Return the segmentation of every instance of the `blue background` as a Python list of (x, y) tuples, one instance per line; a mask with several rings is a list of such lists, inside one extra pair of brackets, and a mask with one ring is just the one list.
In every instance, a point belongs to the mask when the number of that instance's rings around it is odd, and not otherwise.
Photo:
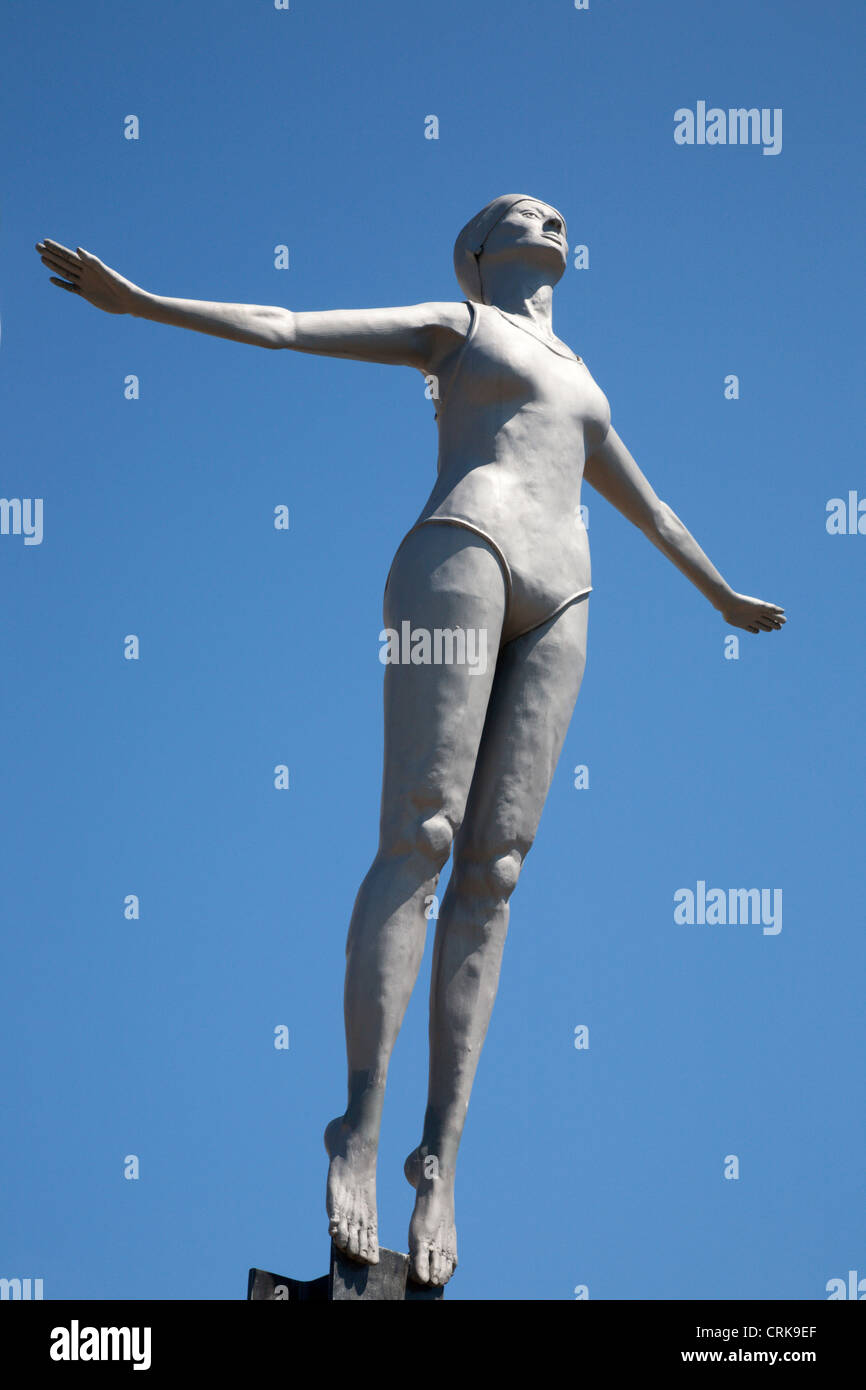
[[(538, 837), (514, 898), (501, 986), (470, 1109), (457, 1185), (460, 1266), (448, 1299), (597, 1299), (826, 1298), (826, 1280), (865, 1268), (863, 1111), (863, 537), (827, 534), (826, 502), (865, 486), (862, 431), (862, 83), (863, 7), (853, 4), (596, 0), (582, 13), (567, 0), (466, 0), (257, 3), (14, 3), (3, 18), (3, 496), (44, 498), (44, 543), (0, 536), (3, 603), (2, 1045), (5, 1062), (1, 1275), (43, 1277), (46, 1298), (243, 1298), (250, 1264), (309, 1279), (327, 1268), (322, 1127), (345, 1103), (342, 991), (345, 933), (355, 893), (376, 848), (381, 759), (381, 594), (393, 551), (430, 490), (436, 461), (433, 410), (417, 372), (248, 347), (97, 311), (54, 290), (32, 247), (43, 235), (87, 249), (155, 293), (313, 309), (455, 299), (452, 240), (467, 218), (500, 192), (526, 191), (560, 207), (591, 268), (568, 271), (556, 292), (555, 329), (586, 361), (611, 402), (614, 424), (648, 476), (735, 588), (784, 605), (790, 621), (781, 634), (740, 635), (739, 660), (724, 659), (725, 624), (698, 592), (617, 513), (587, 487), (593, 577), (587, 674)], [(428, 954), (391, 1066), (379, 1169), (381, 1242), (404, 1250), (411, 1203), (401, 1160), (419, 1138), (425, 1097)], [(783, 108), (783, 149), (676, 146), (673, 111), (697, 104)], [(672, 894), (697, 884), (783, 889), (783, 929), (675, 925)], [(123, 660), (128, 633), (140, 636), (141, 660)], [(140, 1156), (140, 1180), (124, 1180), (125, 1155)], [(124, 919), (128, 893), (141, 896), (141, 920)], [(278, 763), (290, 766), (290, 791), (273, 789)], [(279, 503), (291, 508), (289, 532), (272, 528)], [(726, 374), (740, 376), (740, 400), (724, 399)], [(128, 113), (142, 122), (137, 143), (122, 136)], [(740, 1157), (739, 1181), (722, 1176), (727, 1154)], [(140, 377), (140, 400), (123, 398), (128, 373)], [(290, 270), (273, 268), (279, 243), (290, 246)], [(574, 1049), (576, 1025), (590, 1027), (590, 1049)], [(440, 117), (439, 141), (423, 138), (428, 114)], [(272, 1046), (278, 1024), (290, 1028), (289, 1051)], [(577, 763), (589, 766), (589, 789), (572, 786)]]

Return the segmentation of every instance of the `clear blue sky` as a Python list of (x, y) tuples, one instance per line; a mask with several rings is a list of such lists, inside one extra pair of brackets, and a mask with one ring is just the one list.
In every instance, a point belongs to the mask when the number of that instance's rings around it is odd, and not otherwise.
[[(433, 483), (436, 427), (417, 372), (251, 348), (99, 312), (54, 290), (32, 247), (43, 235), (86, 248), (157, 293), (311, 309), (458, 299), (450, 249), (465, 220), (498, 193), (524, 190), (561, 207), (591, 266), (569, 270), (556, 292), (555, 329), (587, 360), (638, 463), (736, 589), (783, 604), (790, 620), (782, 633), (741, 638), (739, 660), (726, 660), (722, 618), (638, 532), (587, 488), (594, 581), (586, 678), (539, 833), (514, 899), (501, 986), (470, 1109), (457, 1185), (460, 1262), (448, 1299), (569, 1299), (582, 1283), (593, 1298), (824, 1298), (827, 1279), (866, 1269), (863, 1099), (864, 535), (828, 535), (827, 500), (865, 489), (862, 426), (862, 6), (853, 4), (595, 0), (581, 13), (567, 0), (466, 0), (256, 3), (11, 3), (3, 17), (3, 497), (44, 499), (43, 544), (0, 535), (3, 606), (2, 1028), (5, 1077), (1, 1276), (43, 1277), (46, 1298), (243, 1298), (249, 1264), (308, 1278), (327, 1269), (322, 1127), (345, 1103), (342, 987), (346, 922), (376, 843), (381, 757), (381, 595), (391, 556)], [(391, 1066), (379, 1171), (381, 1242), (404, 1250), (411, 1204), (401, 1159), (418, 1140), (425, 1098), (428, 955)], [(697, 105), (783, 109), (783, 148), (675, 145), (674, 111)], [(697, 885), (782, 889), (783, 928), (676, 924), (673, 893)], [(272, 787), (277, 763), (290, 766), (290, 791)], [(128, 633), (140, 637), (140, 661), (122, 659)], [(290, 531), (272, 529), (279, 503), (291, 508)], [(140, 896), (140, 921), (124, 920), (125, 896)], [(126, 115), (140, 117), (140, 140), (122, 138)], [(140, 377), (140, 400), (123, 399), (126, 375)], [(140, 1179), (123, 1178), (125, 1155), (139, 1155)], [(290, 269), (274, 269), (275, 245), (290, 247)], [(589, 789), (573, 788), (575, 765), (589, 766)], [(278, 1024), (290, 1028), (289, 1051), (272, 1046)], [(726, 1155), (739, 1157), (740, 1179), (723, 1178)], [(740, 399), (724, 399), (727, 375), (739, 376)]]

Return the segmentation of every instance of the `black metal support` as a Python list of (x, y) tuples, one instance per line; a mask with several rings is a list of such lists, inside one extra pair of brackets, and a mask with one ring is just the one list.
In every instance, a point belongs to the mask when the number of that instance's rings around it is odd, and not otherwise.
[(247, 1300), (252, 1301), (353, 1301), (364, 1300), (387, 1301), (442, 1300), (444, 1288), (419, 1285), (408, 1279), (409, 1256), (381, 1247), (378, 1265), (367, 1265), (349, 1259), (331, 1243), (330, 1273), (310, 1281), (301, 1281), (254, 1268), (249, 1271)]

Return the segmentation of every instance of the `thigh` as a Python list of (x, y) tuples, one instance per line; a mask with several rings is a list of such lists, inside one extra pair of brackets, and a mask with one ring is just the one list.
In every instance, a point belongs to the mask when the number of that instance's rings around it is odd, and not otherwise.
[(589, 600), (587, 595), (541, 626), (505, 645), (500, 653), (459, 842), (460, 853), (470, 859), (497, 856), (515, 848), (525, 855), (533, 842), (578, 695), (585, 666)]
[(387, 582), (383, 608), (385, 632), (392, 637), (385, 669), (384, 698), (385, 732), (382, 813), (383, 834), (396, 834), (412, 819), (444, 811), (455, 826), (460, 821), (473, 773), (493, 683), (506, 603), (505, 581), (499, 559), (483, 540), (460, 527), (428, 524), (409, 533), (397, 551)]

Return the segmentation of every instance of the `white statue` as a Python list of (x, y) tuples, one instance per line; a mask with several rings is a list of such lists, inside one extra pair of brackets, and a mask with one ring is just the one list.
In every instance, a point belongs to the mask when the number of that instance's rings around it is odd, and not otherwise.
[(490, 203), (460, 232), (454, 262), (466, 301), (421, 303), (407, 307), (294, 313), (284, 308), (180, 300), (144, 292), (87, 252), (46, 240), (36, 247), (55, 284), (101, 308), (256, 345), (412, 367), (438, 383), (439, 456), (437, 481), (416, 523), (398, 547), (385, 589), (385, 628), (419, 635), (414, 659), (385, 667), (385, 753), (379, 850), (357, 896), (348, 936), (345, 1008), (348, 1067), (348, 1109), (325, 1129), (330, 1166), (326, 1196), (331, 1235), (340, 1249), (363, 1263), (378, 1260), (375, 1184), (378, 1137), (389, 1060), (423, 956), (429, 904), (450, 854), (452, 875), (438, 915), (431, 991), (429, 1092), (421, 1141), (404, 1165), (417, 1196), (409, 1234), (410, 1276), (421, 1284), (444, 1285), (458, 1263), (453, 1197), (457, 1154), (474, 1077), (496, 992), (513, 888), (533, 840), (579, 690), (585, 662), (590, 566), (588, 540), (579, 512), (583, 476), (674, 563), (731, 625), (755, 633), (780, 629), (786, 618), (777, 605), (733, 592), (668, 505), (660, 500), (610, 423), (609, 403), (584, 364), (553, 332), (551, 299), (568, 261), (565, 222), (555, 208), (525, 195), (505, 195)]

